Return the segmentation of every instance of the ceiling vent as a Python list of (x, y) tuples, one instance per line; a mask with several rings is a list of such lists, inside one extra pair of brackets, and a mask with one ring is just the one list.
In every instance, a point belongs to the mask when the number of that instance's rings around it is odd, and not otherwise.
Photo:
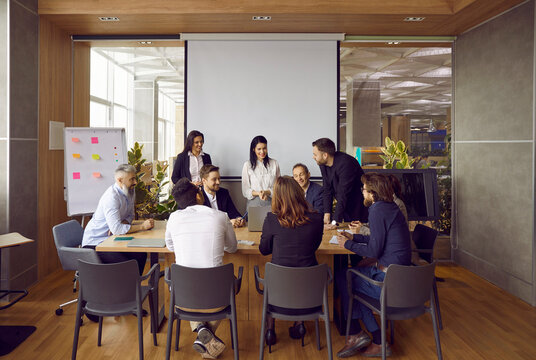
[(103, 17), (99, 17), (99, 20), (104, 22), (108, 22), (119, 21), (121, 20), (117, 17), (113, 16), (105, 16)]
[(271, 21), (271, 16), (253, 16), (252, 19), (254, 21)]
[(424, 20), (426, 18), (424, 17), (406, 17), (404, 20), (404, 21), (409, 22), (419, 22)]

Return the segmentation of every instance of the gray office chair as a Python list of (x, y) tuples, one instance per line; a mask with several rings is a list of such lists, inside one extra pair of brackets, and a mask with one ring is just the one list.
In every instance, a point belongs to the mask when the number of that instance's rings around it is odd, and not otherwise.
[[(100, 259), (95, 250), (82, 248), (80, 247), (81, 245), (84, 231), (80, 224), (75, 220), (71, 220), (54, 226), (52, 230), (55, 244), (57, 249), (58, 256), (62, 265), (63, 270), (69, 271), (77, 271), (78, 268), (78, 259), (94, 263), (101, 263)], [(57, 316), (62, 315), (64, 306), (75, 303), (79, 300), (77, 298), (59, 305), (55, 312)], [(76, 292), (77, 284), (77, 272), (76, 272), (73, 281), (73, 292)]]
[[(419, 258), (429, 263), (433, 263), (433, 256), (434, 246), (438, 235), (438, 231), (422, 224), (417, 224), (413, 232), (412, 238), (415, 244), (416, 248), (411, 251), (418, 253)], [(443, 327), (437, 288), (437, 281), (444, 282), (444, 278), (434, 277), (433, 290), (436, 298), (435, 309), (438, 321), (439, 327), (442, 331)]]
[[(234, 267), (231, 263), (222, 266), (210, 268), (192, 268), (181, 266), (177, 264), (172, 264), (170, 269), (166, 269), (165, 282), (171, 286), (168, 327), (166, 349), (166, 360), (170, 359), (170, 352), (173, 328), (173, 321), (177, 319), (175, 352), (178, 350), (181, 320), (197, 321), (201, 322), (224, 319), (230, 319), (231, 334), (235, 360), (239, 359), (237, 326), (235, 296), (240, 290), (242, 278), (243, 267), (239, 267), (238, 278), (234, 278)], [(205, 313), (183, 310), (183, 308), (192, 309), (205, 309), (224, 308), (219, 311), (211, 313)]]
[[(102, 330), (102, 316), (114, 316), (129, 315), (133, 313), (137, 314), (138, 326), (139, 359), (143, 360), (142, 302), (148, 297), (150, 305), (151, 327), (153, 334), (153, 343), (157, 347), (157, 340), (156, 336), (158, 315), (157, 310), (156, 290), (158, 283), (160, 268), (159, 264), (154, 264), (147, 274), (140, 276), (136, 260), (131, 260), (124, 262), (108, 264), (97, 264), (78, 260), (79, 283), (80, 285), (72, 354), (72, 360), (76, 359), (77, 348), (81, 322), (81, 315), (86, 314), (91, 314), (99, 317), (98, 346), (101, 346)], [(148, 286), (141, 286), (141, 282), (149, 278)]]
[[(260, 278), (258, 266), (254, 267), (257, 290), (263, 294), (263, 300), (262, 321), (260, 339), (259, 359), (264, 360), (265, 329), (266, 318), (268, 314), (277, 319), (297, 321), (315, 320), (316, 339), (318, 351), (320, 349), (319, 324), (318, 320), (322, 318), (325, 324), (326, 338), (328, 350), (328, 358), (332, 360), (332, 349), (328, 297), (328, 285), (332, 280), (331, 270), (325, 263), (310, 267), (285, 267), (268, 262), (265, 266), (265, 279)], [(297, 315), (291, 315), (279, 312), (274, 306), (279, 308), (296, 309), (315, 309), (308, 313)], [(259, 284), (264, 286), (263, 290), (260, 289)]]
[[(426, 312), (431, 313), (438, 359), (442, 360), (442, 355), (436, 316), (434, 309), (436, 300), (433, 289), (435, 262), (421, 266), (405, 266), (393, 264), (388, 267), (383, 283), (373, 280), (354, 269), (347, 269), (347, 279), (348, 293), (351, 297), (348, 308), (348, 314), (352, 314), (353, 303), (352, 298), (357, 300), (375, 312), (380, 314), (381, 322), (382, 360), (386, 360), (386, 332), (387, 320), (391, 320), (391, 343), (394, 343), (394, 328), (393, 320), (400, 320), (414, 318), (422, 315)], [(361, 293), (353, 293), (352, 280), (353, 275), (358, 276), (370, 283), (382, 288), (380, 298), (376, 299)], [(350, 330), (351, 316), (347, 318), (346, 339)], [(430, 306), (426, 306), (426, 301), (430, 301)]]

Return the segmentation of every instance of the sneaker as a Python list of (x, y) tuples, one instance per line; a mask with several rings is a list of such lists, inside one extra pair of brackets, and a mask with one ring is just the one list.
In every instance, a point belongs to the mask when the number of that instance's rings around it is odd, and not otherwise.
[(193, 345), (193, 349), (199, 353), (203, 355), (207, 353), (207, 350), (203, 343), (197, 338), (194, 342)]
[(337, 353), (337, 357), (341, 358), (345, 358), (353, 356), (357, 354), (361, 348), (368, 346), (371, 342), (371, 338), (367, 333), (362, 330), (361, 332), (355, 335), (350, 335), (344, 347)]
[(207, 353), (214, 358), (216, 358), (224, 351), (225, 347), (224, 342), (215, 335), (208, 327), (204, 326), (200, 326), (198, 329), (197, 341), (198, 340), (203, 344), (205, 348)]

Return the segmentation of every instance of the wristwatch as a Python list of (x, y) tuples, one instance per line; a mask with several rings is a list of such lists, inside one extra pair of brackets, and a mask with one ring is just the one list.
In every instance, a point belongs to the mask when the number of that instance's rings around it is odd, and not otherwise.
[(334, 220), (332, 220), (331, 224), (336, 226), (340, 225)]

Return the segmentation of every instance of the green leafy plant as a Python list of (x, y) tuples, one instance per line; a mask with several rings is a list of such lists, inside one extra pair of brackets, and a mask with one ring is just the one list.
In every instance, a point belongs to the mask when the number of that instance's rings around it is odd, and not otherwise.
[(397, 169), (411, 169), (415, 159), (410, 159), (407, 153), (407, 148), (403, 141), (400, 140), (396, 143), (388, 137), (385, 138), (385, 146), (380, 148), (384, 155), (379, 155), (384, 161), (383, 169), (391, 169), (394, 167)]
[(176, 203), (171, 195), (166, 196), (162, 194), (164, 187), (170, 182), (166, 180), (166, 171), (169, 165), (163, 165), (157, 161), (156, 164), (156, 174), (151, 174), (152, 182), (148, 186), (142, 179), (146, 174), (143, 169), (146, 160), (142, 158), (143, 145), (140, 146), (137, 141), (128, 152), (128, 157), (129, 163), (135, 167), (137, 172), (137, 184), (135, 189), (136, 195), (136, 205), (135, 203), (136, 214), (138, 218), (147, 218), (164, 219), (170, 216), (168, 215), (177, 209)]

